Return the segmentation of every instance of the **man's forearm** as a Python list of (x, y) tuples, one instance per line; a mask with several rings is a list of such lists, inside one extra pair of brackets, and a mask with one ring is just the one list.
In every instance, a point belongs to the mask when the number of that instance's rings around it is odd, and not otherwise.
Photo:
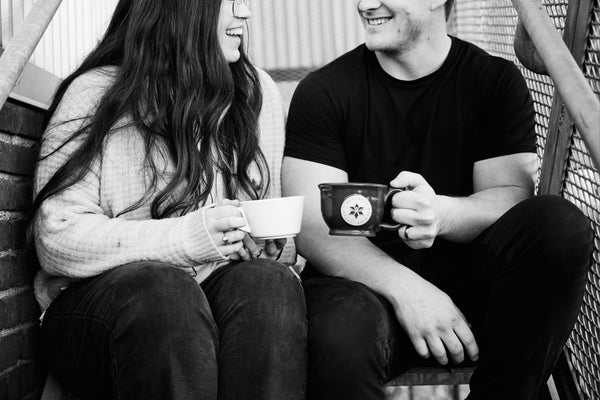
[(505, 186), (492, 188), (480, 191), (468, 197), (460, 197), (436, 196), (443, 214), (443, 222), (440, 227), (439, 236), (454, 242), (466, 243), (471, 241), (517, 203), (531, 197), (531, 190), (515, 186)]
[(309, 260), (319, 271), (326, 275), (339, 277), (363, 283), (387, 298), (399, 284), (403, 275), (412, 273), (409, 269), (398, 263), (385, 253), (370, 242), (367, 238), (361, 237), (332, 236), (328, 234), (327, 229), (320, 226), (314, 227), (305, 225), (296, 242), (299, 253)]

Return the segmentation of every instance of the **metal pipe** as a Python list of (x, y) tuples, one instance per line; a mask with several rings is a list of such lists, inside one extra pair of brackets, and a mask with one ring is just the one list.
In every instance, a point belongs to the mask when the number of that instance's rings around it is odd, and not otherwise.
[(18, 81), (28, 61), (55, 14), (62, 1), (63, 0), (37, 0), (23, 22), (7, 45), (0, 57), (0, 109), (3, 107), (9, 95)]
[(541, 57), (577, 129), (583, 137), (593, 162), (598, 170), (600, 170), (600, 99), (592, 90), (577, 63), (574, 59), (546, 11), (545, 6), (538, 0), (511, 0), (518, 14)]

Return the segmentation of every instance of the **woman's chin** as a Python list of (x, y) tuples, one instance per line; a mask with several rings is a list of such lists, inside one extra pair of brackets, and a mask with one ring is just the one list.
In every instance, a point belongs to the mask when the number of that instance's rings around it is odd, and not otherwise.
[(241, 56), (239, 50), (235, 49), (236, 50), (229, 50), (224, 52), (224, 54), (225, 58), (228, 63), (233, 63), (238, 62)]

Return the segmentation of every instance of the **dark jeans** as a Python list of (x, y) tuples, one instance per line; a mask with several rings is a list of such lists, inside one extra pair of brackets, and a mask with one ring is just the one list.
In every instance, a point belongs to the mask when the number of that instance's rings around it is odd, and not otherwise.
[(199, 286), (188, 274), (169, 265), (149, 262), (135, 263), (116, 268), (97, 277), (79, 282), (66, 289), (48, 308), (42, 326), (43, 343), (50, 369), (66, 389), (83, 399), (156, 400), (262, 399), (277, 400), (303, 400), (305, 395), (307, 322), (305, 303), (301, 285), (289, 268), (272, 261), (258, 260), (238, 263), (218, 269)]
[[(575, 322), (581, 303), (591, 258), (593, 236), (588, 221), (574, 205), (556, 196), (539, 196), (516, 205), (471, 243), (465, 246), (459, 258), (453, 254), (425, 257), (417, 272), (449, 295), (471, 323), (480, 349), (480, 360), (471, 380), (469, 400), (535, 400), (540, 388), (547, 380)], [(379, 400), (384, 398), (383, 386), (387, 381), (416, 364), (423, 364), (397, 320), (389, 303), (364, 285), (343, 279), (314, 275), (303, 282), (309, 315), (309, 367), (307, 400)]]

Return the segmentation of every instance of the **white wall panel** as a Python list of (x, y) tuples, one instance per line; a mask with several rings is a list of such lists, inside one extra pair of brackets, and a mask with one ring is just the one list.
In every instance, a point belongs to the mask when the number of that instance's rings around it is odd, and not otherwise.
[[(33, 54), (31, 58), (31, 63), (60, 77), (68, 75), (96, 45), (98, 40), (104, 32), (118, 0), (63, 0), (61, 5)], [(1, 5), (2, 43), (6, 43), (13, 35), (33, 5), (35, 0), (1, 0)]]
[(251, 0), (252, 17), (249, 22), (250, 36), (250, 56), (254, 63), (265, 69), (294, 69), (319, 67), (362, 42), (362, 31), (356, 10), (355, 2), (347, 0)]
[[(297, 69), (318, 67), (356, 46), (362, 41), (362, 29), (359, 22), (354, 1), (344, 0), (251, 0), (250, 6), (252, 14), (249, 24), (249, 54), (254, 63), (266, 69)], [(117, 0), (64, 0), (32, 57), (32, 63), (60, 77), (66, 76), (81, 62), (83, 58), (95, 45), (105, 30)], [(35, 0), (0, 0), (0, 13), (2, 17), (2, 41), (6, 42), (31, 8)]]

